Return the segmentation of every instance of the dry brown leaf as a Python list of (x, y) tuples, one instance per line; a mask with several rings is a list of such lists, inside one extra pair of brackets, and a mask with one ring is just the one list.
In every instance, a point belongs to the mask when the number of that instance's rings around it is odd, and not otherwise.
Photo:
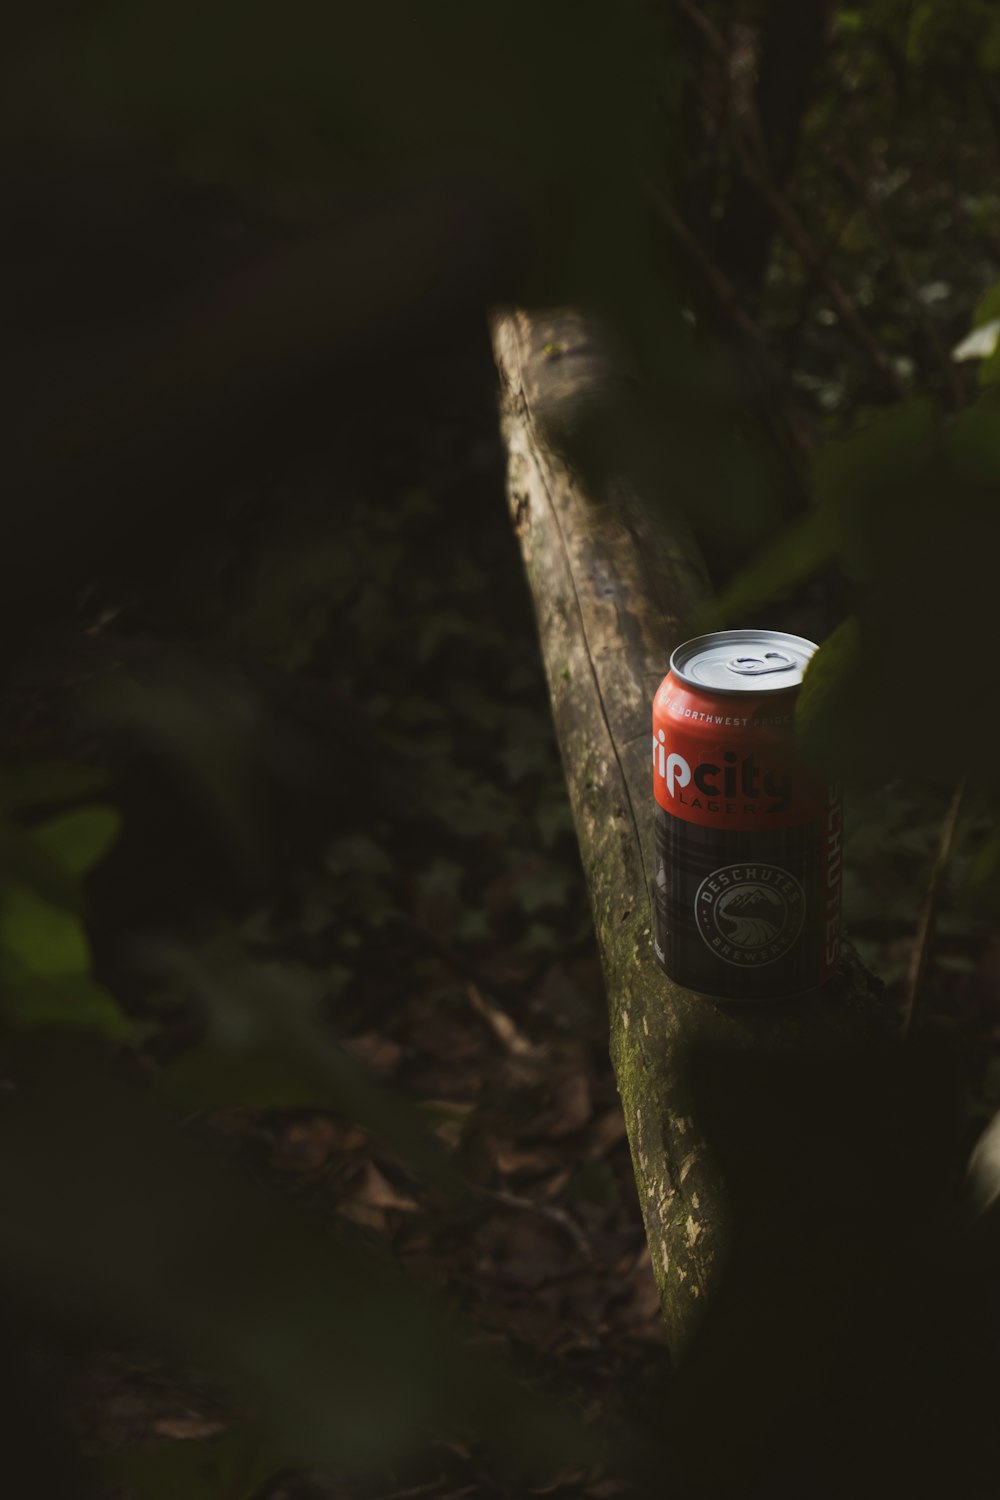
[(284, 1129), (272, 1148), (270, 1159), (273, 1165), (283, 1170), (307, 1172), (320, 1170), (333, 1154), (349, 1154), (364, 1144), (366, 1137), (356, 1127), (344, 1125), (324, 1115), (315, 1116), (290, 1122)]
[(626, 1137), (626, 1127), (623, 1113), (620, 1107), (614, 1107), (599, 1117), (596, 1121), (590, 1134), (588, 1149), (591, 1155), (600, 1156), (605, 1154)]
[(562, 1163), (564, 1153), (556, 1148), (543, 1145), (535, 1147), (521, 1148), (515, 1144), (507, 1141), (502, 1141), (497, 1144), (495, 1152), (495, 1162), (503, 1175), (510, 1175), (523, 1172), (539, 1176)]
[(549, 1136), (560, 1137), (581, 1129), (592, 1116), (592, 1101), (589, 1076), (585, 1073), (580, 1072), (571, 1075), (560, 1082), (556, 1088), (556, 1106), (552, 1113), (553, 1117), (547, 1131)]
[(491, 1218), (484, 1223), (476, 1237), (480, 1252), (480, 1265), (482, 1269), (507, 1285), (533, 1291), (551, 1279), (565, 1272), (572, 1251), (567, 1248), (565, 1235), (558, 1225), (522, 1209)]
[(402, 1049), (399, 1043), (376, 1032), (372, 1031), (349, 1039), (343, 1042), (343, 1049), (377, 1073), (388, 1075), (394, 1072), (398, 1066), (402, 1056)]
[(385, 1213), (364, 1203), (351, 1200), (337, 1205), (337, 1212), (342, 1216), (358, 1224), (375, 1230), (381, 1233), (386, 1231), (387, 1223)]
[(631, 1284), (632, 1297), (620, 1315), (621, 1321), (627, 1326), (637, 1331), (641, 1330), (643, 1337), (652, 1337), (656, 1342), (665, 1341), (665, 1327), (662, 1319), (659, 1293), (654, 1278), (648, 1246), (644, 1246), (636, 1258), (628, 1279)]
[(475, 984), (469, 983), (466, 987), (466, 992), (473, 1007), (484, 1020), (503, 1047), (513, 1056), (529, 1060), (539, 1060), (547, 1054), (547, 1049), (535, 1045), (518, 1027), (511, 1017), (496, 1005), (486, 999)]
[(210, 1420), (192, 1413), (172, 1416), (159, 1417), (152, 1422), (151, 1430), (159, 1436), (180, 1440), (201, 1440), (216, 1436), (225, 1430), (225, 1423), (215, 1420)]
[(547, 1200), (557, 1196), (570, 1180), (573, 1171), (572, 1167), (564, 1167), (550, 1178), (541, 1188), (541, 1198)]
[(418, 1204), (412, 1197), (398, 1192), (373, 1163), (368, 1161), (359, 1177), (353, 1185), (352, 1201), (380, 1210), (391, 1209), (406, 1212), (418, 1212)]
[(422, 1109), (427, 1113), (429, 1129), (451, 1149), (458, 1149), (469, 1115), (475, 1111), (476, 1107), (474, 1103), (466, 1101), (427, 1099), (422, 1101)]
[(578, 1489), (587, 1476), (587, 1471), (580, 1469), (567, 1469), (560, 1472), (545, 1484), (531, 1489), (530, 1493), (536, 1495), (547, 1495), (571, 1485)]

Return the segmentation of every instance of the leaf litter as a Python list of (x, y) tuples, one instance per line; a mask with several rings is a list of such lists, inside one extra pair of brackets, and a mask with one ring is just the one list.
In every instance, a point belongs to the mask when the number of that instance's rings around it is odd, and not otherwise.
[[(470, 497), (424, 487), (418, 504), (387, 495), (337, 518), (338, 545), (377, 562), (357, 584), (338, 572), (339, 619), (326, 633), (312, 626), (307, 650), (292, 653), (297, 668), (357, 711), (368, 735), (399, 755), (408, 795), (386, 797), (375, 755), (351, 767), (374, 778), (338, 807), (342, 821), (317, 840), (317, 812), (307, 806), (287, 827), (282, 875), (228, 938), (234, 957), (205, 964), (181, 942), (167, 957), (178, 1004), (148, 1019), (154, 1050), (188, 1085), (211, 1086), (211, 1071), (193, 1081), (185, 1049), (200, 1032), (184, 994), (188, 979), (209, 992), (219, 1020), (231, 996), (259, 995), (263, 1045), (252, 1066), (265, 1068), (269, 1036), (281, 1034), (279, 979), (288, 970), (297, 1004), (318, 1004), (344, 1060), (411, 1109), (465, 1186), (453, 1199), (380, 1135), (381, 1105), (368, 1094), (363, 1124), (302, 1097), (267, 1099), (273, 1078), (253, 1075), (260, 1102), (241, 1108), (236, 1097), (204, 1116), (227, 1149), (309, 1208), (444, 1293), (482, 1342), (576, 1405), (599, 1430), (618, 1419), (665, 1366), (665, 1340), (608, 1050), (603, 989), (526, 591), (504, 514), (500, 441), (494, 436)], [(211, 1444), (242, 1417), (203, 1382), (114, 1355), (95, 1367), (81, 1409), (90, 1444), (116, 1450), (162, 1438)], [(499, 1492), (474, 1443), (453, 1443), (350, 1486), (303, 1471), (287, 1470), (258, 1492), (259, 1500), (326, 1495), (452, 1497)], [(625, 1491), (616, 1475), (579, 1469), (550, 1476), (532, 1493), (610, 1496)], [(285, 612), (247, 598), (235, 619), (255, 619), (254, 642), (266, 649), (266, 621), (280, 615), (287, 658)], [(166, 1411), (150, 1400), (148, 1367), (178, 1388)], [(483, 385), (470, 434), (492, 421), (492, 390)], [(404, 684), (405, 745), (390, 706), (395, 682)], [(427, 620), (412, 637), (398, 628), (409, 613)], [(394, 1114), (391, 1140), (403, 1143), (404, 1118)], [(246, 559), (247, 578), (259, 576), (255, 554)], [(336, 774), (339, 733), (328, 747)], [(265, 524), (252, 548), (269, 546)]]

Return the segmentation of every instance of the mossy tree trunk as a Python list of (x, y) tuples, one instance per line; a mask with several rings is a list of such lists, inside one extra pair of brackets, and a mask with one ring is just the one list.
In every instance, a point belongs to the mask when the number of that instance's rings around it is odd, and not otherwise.
[[(848, 954), (842, 975), (822, 992), (790, 1002), (723, 1005), (678, 987), (655, 964), (651, 939), (652, 821), (650, 722), (652, 695), (709, 584), (684, 518), (670, 513), (669, 475), (653, 459), (663, 446), (644, 415), (635, 375), (590, 321), (570, 311), (541, 316), (512, 311), (494, 317), (493, 332), (509, 466), (509, 504), (536, 610), (555, 723), (598, 937), (610, 1013), (611, 1049), (675, 1371), (671, 1416), (688, 1448), (688, 1467), (713, 1484), (737, 1483), (747, 1455), (770, 1453), (793, 1421), (802, 1435), (811, 1428), (809, 1381), (835, 1382), (852, 1363), (858, 1329), (873, 1296), (869, 1265), (896, 1204), (895, 1141), (885, 1123), (898, 1082), (895, 1033), (871, 976)], [(711, 1427), (724, 1411), (726, 1443), (713, 1449)]]

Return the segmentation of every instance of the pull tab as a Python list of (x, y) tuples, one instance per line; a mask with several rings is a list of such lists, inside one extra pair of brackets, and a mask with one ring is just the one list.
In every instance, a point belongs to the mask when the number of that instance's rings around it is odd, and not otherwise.
[(792, 659), (778, 651), (768, 651), (763, 657), (749, 656), (733, 657), (727, 664), (728, 669), (741, 675), (759, 675), (784, 671), (794, 668), (796, 664)]

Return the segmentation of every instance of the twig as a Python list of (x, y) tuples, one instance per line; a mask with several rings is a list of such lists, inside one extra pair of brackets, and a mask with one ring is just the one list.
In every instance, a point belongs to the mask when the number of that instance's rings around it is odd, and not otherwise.
[(744, 171), (768, 200), (782, 229), (806, 266), (822, 279), (831, 300), (843, 321), (878, 370), (900, 395), (905, 393), (904, 385), (891, 361), (874, 337), (850, 296), (814, 244), (800, 217), (785, 195), (773, 185), (768, 169), (756, 160), (738, 134), (735, 139), (736, 151)]
[(729, 58), (729, 49), (724, 38), (711, 21), (692, 0), (675, 0), (675, 4), (683, 11), (698, 30), (712, 51), (728, 64)]
[[(769, 402), (762, 406), (763, 417), (770, 422), (779, 446), (790, 441), (795, 454), (787, 459), (794, 474), (796, 458), (811, 454), (812, 448), (795, 407), (781, 395), (785, 382), (768, 348), (761, 330), (744, 309), (737, 290), (709, 255), (658, 185), (649, 180), (646, 185), (651, 202), (664, 227), (695, 273), (700, 276), (717, 306), (746, 341), (748, 362), (751, 356), (756, 366), (754, 384), (758, 388), (762, 380), (776, 395), (774, 405), (780, 417), (776, 420)], [(795, 473), (797, 487), (801, 489), (801, 483)]]
[(493, 1035), (512, 1056), (525, 1060), (537, 1060), (547, 1054), (547, 1049), (532, 1043), (505, 1011), (487, 1001), (476, 984), (470, 981), (466, 986), (466, 994), (474, 1010), (486, 1023)]
[(911, 301), (922, 330), (944, 376), (956, 407), (961, 407), (965, 398), (965, 391), (959, 372), (942, 343), (933, 321), (928, 315), (911, 272), (871, 195), (868, 185), (847, 159), (838, 154), (834, 164), (844, 180), (858, 197), (902, 284)]
[[(872, 334), (853, 300), (816, 247), (800, 216), (786, 195), (774, 182), (767, 156), (763, 129), (753, 98), (748, 96), (741, 114), (740, 127), (731, 132), (734, 151), (743, 173), (769, 203), (779, 225), (807, 268), (821, 279), (833, 304), (842, 320), (878, 371), (899, 394), (905, 394), (904, 385), (891, 361)], [(725, 40), (711, 21), (692, 0), (673, 0), (693, 23), (717, 55), (728, 59), (729, 51)]]
[(783, 368), (787, 380), (796, 367), (804, 334), (806, 319), (814, 299), (823, 284), (825, 267), (840, 243), (846, 229), (858, 211), (856, 204), (850, 204), (844, 210), (818, 250), (820, 261), (817, 266), (809, 270), (797, 299), (798, 320), (787, 345), (783, 361)]
[(914, 1017), (917, 997), (925, 974), (934, 927), (934, 922), (941, 886), (952, 854), (965, 788), (964, 777), (955, 788), (943, 820), (937, 853), (921, 908), (907, 972), (906, 991), (902, 1009), (901, 1033), (904, 1040), (909, 1036)]
[(487, 1200), (509, 1209), (531, 1213), (552, 1223), (567, 1235), (582, 1258), (590, 1262), (594, 1260), (594, 1251), (588, 1237), (582, 1229), (564, 1209), (517, 1195), (502, 1189), (479, 1188), (478, 1195)]
[[(737, 290), (707, 253), (697, 238), (671, 204), (665, 192), (655, 182), (647, 181), (647, 190), (659, 217), (690, 263), (698, 270), (710, 287), (714, 296), (740, 331), (757, 345), (762, 345), (762, 336), (758, 327), (744, 309)], [(763, 349), (764, 358), (770, 358)]]

